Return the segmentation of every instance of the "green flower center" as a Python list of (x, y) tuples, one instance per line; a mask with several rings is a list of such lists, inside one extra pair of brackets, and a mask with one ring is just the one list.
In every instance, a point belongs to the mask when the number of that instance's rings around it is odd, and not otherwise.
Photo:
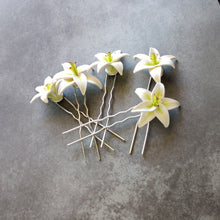
[(72, 71), (74, 75), (78, 76), (78, 72), (76, 64), (76, 61), (74, 64), (71, 62), (69, 62), (71, 66), (69, 69)]
[(110, 61), (111, 63), (113, 59), (111, 55), (111, 52), (107, 52), (109, 53), (105, 56), (104, 55), (104, 60), (109, 63)]
[(52, 87), (52, 83), (49, 83), (45, 85), (44, 90), (46, 91), (50, 91), (51, 87)]
[(152, 53), (150, 57), (151, 61), (146, 63), (146, 65), (152, 66), (156, 65), (160, 63), (160, 61), (158, 61), (156, 56), (155, 53)]
[(152, 106), (158, 106), (161, 101), (161, 96), (155, 95), (154, 95), (152, 104), (154, 105)]

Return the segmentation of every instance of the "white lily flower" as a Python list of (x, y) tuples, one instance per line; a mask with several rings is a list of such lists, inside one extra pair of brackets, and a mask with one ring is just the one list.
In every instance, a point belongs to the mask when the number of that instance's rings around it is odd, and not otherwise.
[(99, 79), (92, 75), (83, 73), (89, 69), (89, 65), (82, 65), (77, 67), (75, 62), (74, 64), (71, 62), (67, 63), (67, 62), (62, 64), (64, 71), (62, 71), (54, 75), (54, 79), (59, 80), (61, 80), (59, 87), (58, 93), (62, 93), (64, 90), (70, 86), (78, 86), (82, 94), (85, 95), (87, 86), (87, 83), (90, 83), (95, 85), (102, 89), (102, 84)]
[(176, 108), (180, 106), (179, 102), (173, 99), (164, 97), (165, 95), (165, 89), (163, 84), (161, 83), (157, 83), (151, 93), (149, 90), (148, 90), (141, 88), (136, 88), (135, 92), (139, 97), (142, 101), (141, 103), (136, 106), (132, 109), (132, 112), (141, 112), (141, 114), (140, 118), (138, 122), (138, 127), (141, 127), (148, 123), (156, 117), (158, 118), (165, 127), (169, 126), (170, 119), (168, 111), (169, 110)]
[(136, 58), (140, 59), (140, 60), (135, 67), (133, 72), (135, 73), (142, 70), (148, 69), (151, 76), (154, 80), (156, 82), (161, 82), (161, 77), (163, 74), (163, 70), (162, 66), (173, 66), (171, 67), (175, 68), (175, 66), (172, 60), (176, 59), (176, 57), (172, 55), (168, 55), (160, 56), (160, 55), (157, 49), (153, 48), (150, 48), (149, 52), (149, 56), (144, 54), (137, 54), (132, 58), (136, 59)]
[(130, 55), (127, 53), (121, 53), (121, 50), (117, 50), (112, 53), (111, 52), (105, 53), (99, 53), (94, 56), (99, 60), (94, 62), (90, 65), (89, 70), (93, 68), (93, 67), (97, 65), (97, 72), (100, 73), (103, 68), (105, 68), (105, 72), (109, 75), (115, 75), (118, 73), (121, 75), (123, 75), (123, 66), (122, 62), (118, 61), (123, 57), (128, 56)]
[(31, 103), (37, 99), (37, 98), (41, 98), (41, 99), (44, 103), (48, 103), (48, 97), (51, 101), (56, 102), (60, 102), (63, 98), (63, 94), (58, 94), (58, 87), (60, 83), (60, 81), (56, 81), (49, 76), (44, 80), (44, 85), (40, 86), (38, 86), (34, 89), (39, 93), (35, 95), (30, 102)]

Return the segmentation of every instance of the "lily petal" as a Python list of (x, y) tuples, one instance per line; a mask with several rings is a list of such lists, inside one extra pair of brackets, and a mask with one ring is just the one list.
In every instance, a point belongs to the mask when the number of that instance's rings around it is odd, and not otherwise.
[(55, 83), (55, 86), (56, 92), (60, 84), (63, 80), (61, 78), (59, 81), (58, 79)]
[(108, 65), (110, 64), (106, 62), (99, 62), (97, 65), (97, 72), (100, 73), (102, 69)]
[(118, 70), (117, 70), (110, 64), (106, 66), (105, 71), (109, 76), (113, 76), (117, 74), (118, 72)]
[(150, 69), (154, 67), (155, 66), (150, 66), (146, 65), (146, 62), (142, 60), (139, 62), (138, 62), (133, 71), (133, 73), (135, 73), (145, 69)]
[(69, 80), (71, 79), (73, 74), (72, 73), (68, 71), (69, 72), (65, 71), (63, 71), (56, 73), (53, 77), (54, 80), (64, 79)]
[(145, 60), (149, 61), (150, 59), (150, 57), (148, 55), (144, 54), (137, 54), (133, 56), (133, 59), (136, 60), (137, 58), (141, 60)]
[(157, 68), (150, 69), (149, 72), (151, 76), (154, 80), (156, 82), (160, 83), (161, 82), (161, 78), (163, 70), (162, 67), (155, 67)]
[(111, 63), (111, 67), (112, 66), (118, 71), (120, 75), (123, 75), (123, 66), (122, 62), (118, 61), (119, 62), (115, 62)]
[(144, 126), (145, 125), (155, 118), (155, 116), (154, 112), (145, 112), (141, 113), (141, 114), (140, 118), (138, 122), (138, 126), (139, 128)]
[(104, 61), (104, 57), (108, 54), (104, 53), (98, 53), (94, 56), (100, 61)]
[(171, 55), (164, 55), (160, 57), (162, 58), (160, 59), (167, 58), (173, 60), (177, 60), (177, 58), (175, 56)]
[(87, 78), (87, 82), (98, 86), (101, 90), (103, 86), (99, 79), (92, 75), (86, 74), (85, 74)]
[(152, 101), (154, 96), (160, 97), (160, 99), (163, 99), (165, 94), (165, 88), (163, 84), (161, 83), (156, 83), (156, 84), (152, 91), (151, 96)]
[(119, 54), (115, 53), (116, 54), (112, 53), (113, 62), (114, 61), (119, 61), (122, 57), (129, 56), (131, 56), (127, 53), (117, 53)]
[(62, 65), (65, 71), (66, 70), (67, 70), (71, 68), (71, 64), (67, 62), (63, 63)]
[(132, 110), (132, 112), (151, 112), (155, 110), (156, 109), (158, 108), (154, 106), (153, 106), (151, 101), (146, 101), (142, 102), (134, 107)]
[(36, 91), (40, 93), (40, 92), (44, 91), (44, 86), (37, 86), (35, 89)]
[(177, 101), (173, 99), (169, 98), (163, 98), (162, 104), (169, 110), (176, 108), (180, 106), (180, 103)]
[(101, 61), (97, 61), (93, 62), (93, 63), (89, 65), (89, 67), (87, 71), (88, 72)]
[(169, 114), (167, 109), (163, 104), (159, 104), (159, 106), (154, 112), (155, 116), (159, 119), (164, 126), (164, 127), (168, 127), (170, 122), (170, 119)]
[(86, 95), (85, 94), (87, 86), (87, 76), (86, 78), (85, 74), (82, 73), (78, 76), (73, 75), (74, 82), (76, 83), (80, 90), (82, 94), (82, 95)]
[(42, 94), (41, 95), (40, 97), (41, 99), (44, 103), (48, 103), (48, 94), (50, 93), (46, 92)]
[(46, 77), (44, 81), (44, 85), (48, 85), (46, 84), (52, 83), (53, 80), (52, 79), (49, 75), (48, 77)]
[(60, 102), (63, 98), (63, 94), (61, 93), (60, 95), (55, 93), (50, 93), (48, 97), (52, 102)]
[(161, 58), (161, 60), (159, 64), (159, 66), (167, 65), (168, 66), (172, 66), (175, 70), (175, 66), (172, 60), (168, 58)]
[(41, 97), (41, 94), (39, 93), (37, 94), (31, 99), (30, 103), (31, 103), (40, 97)]
[(151, 92), (149, 90), (141, 88), (137, 88), (135, 91), (135, 92), (139, 97), (142, 101), (151, 101)]
[(79, 74), (83, 72), (88, 70), (90, 67), (90, 65), (80, 65), (82, 66), (78, 66), (77, 69)]
[(74, 83), (74, 81), (68, 82), (66, 80), (62, 80), (59, 84), (58, 91), (58, 95), (61, 95), (65, 89), (73, 85)]
[(149, 57), (151, 57), (152, 53), (154, 53), (158, 61), (160, 57), (159, 51), (156, 49), (151, 47), (149, 50)]

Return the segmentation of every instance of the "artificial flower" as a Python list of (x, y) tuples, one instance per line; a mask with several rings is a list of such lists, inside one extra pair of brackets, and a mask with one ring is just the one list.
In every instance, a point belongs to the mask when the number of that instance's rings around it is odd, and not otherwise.
[(141, 127), (148, 123), (156, 117), (158, 118), (165, 127), (169, 127), (170, 119), (168, 111), (169, 110), (176, 108), (180, 106), (179, 102), (173, 99), (164, 97), (165, 95), (165, 89), (163, 84), (161, 83), (157, 83), (151, 93), (149, 90), (148, 90), (141, 88), (137, 88), (135, 92), (139, 97), (142, 101), (141, 103), (136, 106), (132, 109), (132, 112), (141, 112), (141, 114), (140, 118), (138, 122), (138, 127)]
[(83, 73), (84, 72), (88, 70), (89, 66), (90, 65), (82, 65), (77, 67), (75, 62), (74, 64), (71, 62), (67, 63), (67, 62), (62, 64), (64, 71), (62, 71), (54, 75), (54, 79), (59, 80), (61, 80), (58, 92), (61, 93), (67, 88), (70, 86), (75, 85), (73, 86), (78, 86), (83, 96), (84, 94), (85, 96), (87, 85), (87, 83), (90, 83), (95, 85), (102, 89), (102, 84), (99, 79), (98, 80), (95, 76)]
[(44, 85), (40, 86), (38, 86), (34, 89), (39, 93), (35, 95), (30, 102), (31, 103), (37, 99), (37, 98), (41, 98), (42, 101), (46, 103), (48, 103), (48, 97), (51, 101), (56, 102), (60, 102), (63, 98), (63, 94), (61, 93), (58, 94), (58, 87), (60, 83), (60, 82), (53, 79), (49, 76), (44, 80)]
[(121, 50), (117, 50), (117, 51), (112, 52), (114, 53), (108, 52), (107, 54), (105, 53), (99, 53), (94, 56), (99, 60), (94, 62), (90, 65), (90, 66), (89, 70), (93, 68), (93, 67), (97, 65), (97, 72), (100, 73), (103, 68), (105, 68), (105, 72), (109, 75), (116, 75), (118, 72), (121, 76), (123, 73), (123, 66), (122, 62), (118, 61), (123, 57), (128, 56), (130, 55), (127, 53), (121, 53)]
[(176, 59), (176, 57), (172, 55), (168, 55), (160, 56), (160, 55), (157, 49), (153, 48), (150, 48), (149, 52), (149, 56), (145, 54), (137, 54), (132, 58), (136, 59), (136, 58), (140, 59), (140, 60), (135, 67), (135, 68), (133, 72), (135, 73), (142, 70), (147, 69), (148, 69), (151, 76), (154, 80), (156, 82), (161, 82), (161, 77), (163, 73), (163, 69), (162, 66), (173, 66), (171, 67), (175, 68), (175, 66), (172, 60)]

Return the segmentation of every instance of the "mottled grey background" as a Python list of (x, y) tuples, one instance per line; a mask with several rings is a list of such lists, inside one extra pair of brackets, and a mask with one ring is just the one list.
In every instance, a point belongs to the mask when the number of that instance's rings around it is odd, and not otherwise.
[[(2, 0), (0, 4), (0, 86), (1, 104), (0, 119), (1, 123), (0, 166), (0, 219), (6, 220), (13, 219), (60, 219), (64, 220), (81, 219), (176, 219), (220, 220), (220, 154), (219, 150), (220, 118), (220, 76), (220, 7), (217, 0), (175, 1), (131, 1), (71, 0), (67, 1), (37, 0)], [(151, 123), (145, 156), (141, 156), (141, 151), (145, 129), (139, 130), (133, 155), (128, 154), (135, 121), (131, 120), (113, 129), (126, 138), (127, 142), (123, 143), (108, 134), (106, 141), (115, 148), (115, 153), (105, 148), (101, 149), (102, 162), (97, 161), (95, 148), (88, 149), (89, 140), (85, 141), (86, 148), (87, 164), (83, 161), (80, 143), (67, 148), (66, 143), (79, 137), (77, 132), (65, 136), (60, 133), (78, 124), (73, 119), (52, 103), (47, 105), (38, 100), (30, 106), (29, 101), (35, 93), (34, 88), (42, 83), (45, 77), (62, 70), (61, 63), (72, 60), (80, 64), (89, 64), (95, 60), (94, 53), (112, 51), (119, 49), (132, 55), (139, 53), (147, 53), (150, 46), (158, 48), (161, 54), (173, 54), (179, 59), (175, 71), (167, 67), (163, 81), (166, 87), (166, 95), (180, 101), (183, 108), (170, 111), (171, 123), (167, 130), (156, 120)], [(129, 57), (124, 59), (124, 75), (117, 80), (111, 114), (140, 102), (134, 92), (136, 87), (146, 87), (150, 75), (145, 71), (135, 74), (131, 73), (136, 63)], [(93, 86), (89, 86), (87, 93), (89, 109), (94, 117), (98, 114), (98, 108), (101, 92)], [(65, 94), (74, 102), (73, 90), (69, 89)], [(104, 82), (104, 72), (98, 76)]]

